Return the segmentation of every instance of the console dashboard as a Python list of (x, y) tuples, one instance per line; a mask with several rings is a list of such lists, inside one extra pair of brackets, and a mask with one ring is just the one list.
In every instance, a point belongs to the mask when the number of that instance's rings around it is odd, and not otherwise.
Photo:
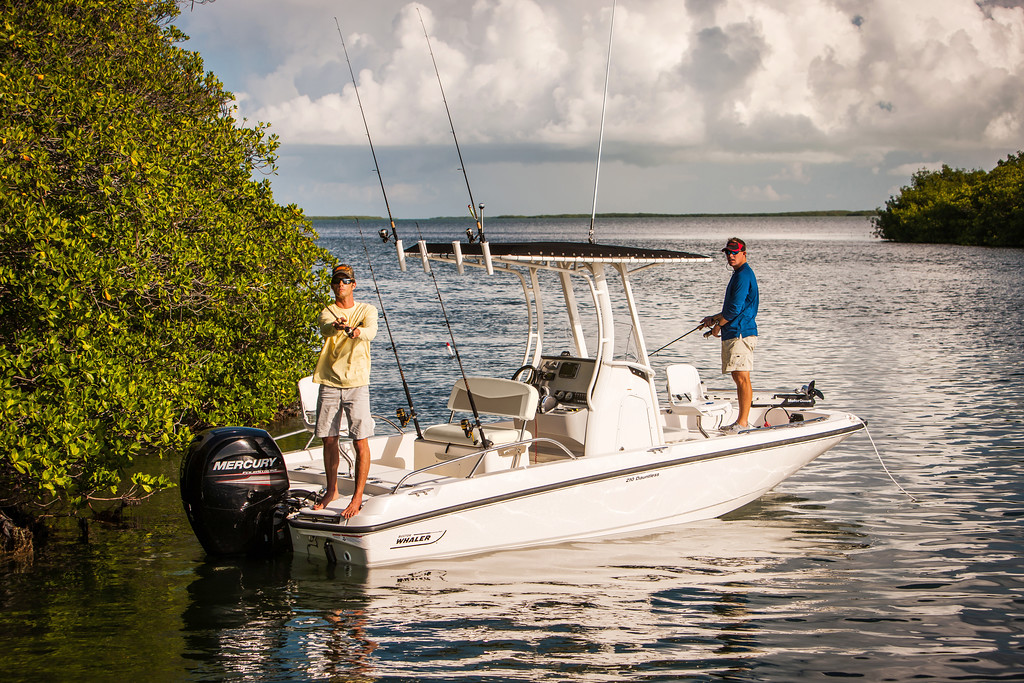
[(562, 406), (582, 408), (587, 406), (587, 393), (597, 363), (593, 359), (577, 358), (566, 356), (544, 356), (541, 361), (539, 371), (533, 382), (542, 395), (546, 393), (556, 398)]

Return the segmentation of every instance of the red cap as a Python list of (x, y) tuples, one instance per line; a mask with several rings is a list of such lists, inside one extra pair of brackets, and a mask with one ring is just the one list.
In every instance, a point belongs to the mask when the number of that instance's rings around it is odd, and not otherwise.
[(722, 252), (733, 253), (733, 254), (745, 251), (745, 243), (742, 239), (736, 238), (730, 238), (727, 243), (726, 247), (721, 250)]

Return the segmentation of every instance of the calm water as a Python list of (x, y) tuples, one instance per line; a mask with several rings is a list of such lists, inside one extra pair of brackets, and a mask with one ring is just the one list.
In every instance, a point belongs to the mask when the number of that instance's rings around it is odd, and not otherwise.
[[(599, 220), (599, 241), (669, 247), (713, 255), (732, 234), (746, 238), (763, 295), (755, 386), (792, 389), (814, 378), (829, 404), (864, 416), (888, 470), (917, 501), (902, 493), (885, 473), (866, 434), (855, 435), (757, 502), (723, 519), (636, 536), (361, 572), (296, 561), (208, 563), (188, 527), (176, 491), (134, 511), (124, 529), (93, 528), (90, 544), (62, 532), (29, 570), (4, 567), (0, 589), (0, 680), (405, 680), (780, 681), (860, 678), (872, 681), (1024, 681), (1024, 400), (1024, 251), (888, 244), (872, 239), (866, 219)], [(399, 277), (390, 252), (372, 234), (381, 226), (366, 223), (367, 246), (418, 410), (426, 422), (439, 417), (450, 384), (439, 377), (453, 369), (443, 346), (448, 339), (431, 279), (414, 268)], [(438, 271), (438, 282), (467, 371), (511, 375), (523, 351), (495, 346), (521, 334), (525, 318), (517, 290), (479, 278)], [(651, 350), (667, 342), (719, 307), (729, 272), (721, 258), (714, 263), (653, 269), (637, 278)], [(375, 299), (362, 243), (353, 224), (320, 223), (323, 244), (358, 268), (362, 298)], [(729, 385), (717, 372), (718, 343), (694, 334), (655, 357), (655, 367), (683, 359), (696, 364), (711, 387)], [(585, 240), (587, 221), (489, 222), (490, 239), (539, 239), (553, 233)], [(403, 403), (386, 343), (376, 343), (374, 411), (388, 415)], [(424, 221), (420, 226), (426, 239), (455, 239), (467, 226)], [(418, 228), (412, 223), (399, 226), (408, 243), (415, 240)], [(177, 462), (155, 463), (174, 475)]]

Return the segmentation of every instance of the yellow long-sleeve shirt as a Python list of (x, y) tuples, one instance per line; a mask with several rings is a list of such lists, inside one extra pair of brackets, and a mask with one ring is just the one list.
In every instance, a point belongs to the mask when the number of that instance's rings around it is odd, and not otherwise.
[[(349, 388), (368, 385), (371, 367), (370, 344), (378, 331), (378, 311), (373, 305), (358, 303), (345, 310), (333, 302), (320, 313), (319, 322), (324, 341), (313, 377), (313, 382), (341, 388)], [(335, 329), (332, 324), (339, 319), (344, 319), (349, 327), (359, 329), (359, 336), (353, 340), (344, 331)]]

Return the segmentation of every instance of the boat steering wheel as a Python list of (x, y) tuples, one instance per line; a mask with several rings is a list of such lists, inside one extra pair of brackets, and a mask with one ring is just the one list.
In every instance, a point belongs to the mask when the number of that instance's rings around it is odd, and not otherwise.
[[(559, 402), (557, 398), (550, 393), (549, 387), (545, 386), (537, 386), (534, 382), (539, 376), (539, 371), (537, 367), (532, 365), (524, 365), (513, 373), (511, 379), (521, 381), (536, 386), (539, 393), (537, 412), (541, 414), (546, 414), (558, 406)], [(527, 379), (523, 379), (521, 376), (529, 372)]]
[[(521, 381), (528, 384), (532, 384), (538, 376), (539, 373), (537, 368), (532, 365), (524, 365), (513, 373), (511, 379)], [(519, 377), (527, 371), (529, 371), (529, 375), (527, 379), (522, 379)]]

